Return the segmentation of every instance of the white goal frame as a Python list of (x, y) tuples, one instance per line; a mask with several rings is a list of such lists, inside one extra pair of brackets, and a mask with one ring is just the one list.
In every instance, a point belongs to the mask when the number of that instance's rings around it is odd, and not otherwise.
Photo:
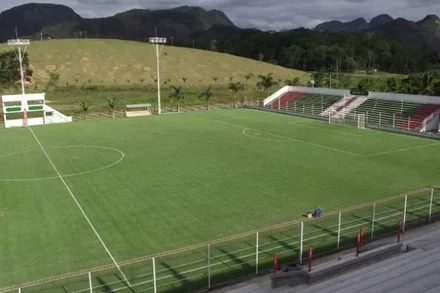
[(357, 121), (358, 119), (357, 128), (360, 129), (365, 129), (366, 127), (366, 118), (365, 114), (358, 114), (357, 117), (358, 115), (357, 119), (358, 117)]

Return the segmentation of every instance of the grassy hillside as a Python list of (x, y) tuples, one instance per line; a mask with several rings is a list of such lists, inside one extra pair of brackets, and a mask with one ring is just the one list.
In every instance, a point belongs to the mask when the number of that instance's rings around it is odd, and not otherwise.
[[(131, 41), (92, 39), (66, 39), (38, 42), (32, 43), (28, 50), (31, 62), (31, 66), (34, 71), (35, 82), (44, 83), (48, 81), (49, 76), (48, 72), (55, 70), (61, 74), (59, 84), (82, 84), (87, 83), (109, 85), (121, 85), (129, 83), (153, 83), (156, 75), (156, 58), (151, 44)], [(272, 72), (275, 77), (283, 80), (298, 77), (305, 83), (308, 79), (308, 73), (289, 69), (253, 60), (220, 53), (186, 48), (165, 46), (161, 54), (161, 78), (164, 83), (173, 84), (182, 83), (182, 78), (187, 78), (185, 83), (197, 87), (214, 83), (213, 77), (218, 77), (217, 84), (227, 84), (230, 76), (234, 76), (234, 81), (245, 81), (244, 76), (249, 73), (257, 74), (267, 74)], [(8, 49), (7, 45), (1, 44), (0, 50)]]

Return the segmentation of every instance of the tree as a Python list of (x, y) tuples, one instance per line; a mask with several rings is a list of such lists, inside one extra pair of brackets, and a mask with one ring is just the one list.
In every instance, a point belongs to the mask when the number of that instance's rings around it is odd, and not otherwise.
[(186, 83), (187, 79), (187, 77), (182, 77), (182, 80), (184, 84)]
[(230, 83), (229, 84), (229, 91), (233, 92), (234, 93), (235, 103), (235, 108), (239, 107), (238, 106), (238, 102), (239, 92), (244, 90), (245, 87), (244, 86), (241, 82), (232, 82)]
[[(5, 51), (0, 53), (0, 84), (12, 84), (16, 82), (21, 80), (20, 68), (20, 64), (15, 52), (12, 50), (8, 50), (10, 51)], [(33, 71), (29, 67), (30, 62), (27, 52), (25, 52), (22, 57), (23, 58), (22, 62), (24, 73), (24, 77), (25, 81), (30, 81), (33, 75)]]
[(218, 49), (218, 41), (216, 39), (212, 39), (214, 40), (211, 40), (210, 46), (210, 50), (213, 51), (217, 51)]
[(216, 85), (218, 78), (218, 77), (212, 77), (213, 80)]
[(51, 71), (48, 71), (49, 79), (49, 80), (46, 86), (46, 91), (53, 87), (55, 87), (59, 80), (61, 76), (61, 74), (55, 70)]
[(434, 91), (434, 87), (437, 81), (435, 77), (434, 72), (430, 71), (429, 71), (413, 76), (413, 83), (412, 81), (413, 88), (416, 94), (423, 95), (433, 95)]
[(206, 88), (199, 94), (199, 98), (205, 100), (206, 104), (207, 110), (209, 110), (209, 105), (210, 97), (211, 99), (213, 92), (212, 94), (211, 88), (212, 90), (212, 86)]
[(268, 75), (259, 75), (258, 78), (260, 79), (257, 83), (257, 88), (264, 92), (265, 92), (272, 87), (279, 84), (279, 82), (274, 79), (273, 73), (269, 73)]
[(84, 119), (87, 120), (87, 114), (89, 109), (91, 105), (86, 103), (85, 101), (82, 101), (80, 105), (81, 107), (82, 112), (83, 110), (84, 115)]
[(115, 109), (117, 102), (115, 97), (112, 98), (108, 97), (107, 100), (108, 106), (111, 112), (112, 116), (112, 118), (115, 118), (114, 112), (115, 114)]
[(182, 100), (185, 98), (184, 95), (183, 91), (181, 86), (178, 87), (174, 86), (170, 86), (171, 92), (169, 96), (172, 99), (176, 99), (177, 103), (177, 111), (180, 112), (180, 100)]
[(300, 84), (300, 80), (299, 77), (296, 77), (291, 80), (286, 79), (285, 82), (284, 80), (285, 85), (292, 86), (298, 86)]
[(254, 75), (253, 73), (249, 73), (244, 76), (246, 80), (246, 85), (248, 85), (249, 79), (250, 79), (255, 76)]

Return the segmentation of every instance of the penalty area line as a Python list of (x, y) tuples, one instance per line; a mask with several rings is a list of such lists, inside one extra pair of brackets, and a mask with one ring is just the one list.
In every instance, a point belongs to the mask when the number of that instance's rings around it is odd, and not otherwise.
[(59, 178), (74, 201), (86, 220), (89, 225), (98, 239), (102, 245), (104, 249), (115, 265), (129, 286), (131, 286), (130, 283), (113, 256), (109, 250), (99, 234), (80, 204), (60, 173), (55, 165), (49, 156), (41, 143), (30, 126), (29, 129), (38, 144)]
[(268, 132), (263, 131), (256, 129), (251, 128), (242, 126), (240, 125), (230, 123), (219, 120), (214, 120), (214, 122), (232, 126), (243, 129), (253, 130), (258, 132), (263, 133), (285, 139), (305, 144), (319, 148), (325, 149), (350, 155), (360, 157), (361, 155), (359, 154), (347, 151), (318, 144), (302, 140), (284, 136)]

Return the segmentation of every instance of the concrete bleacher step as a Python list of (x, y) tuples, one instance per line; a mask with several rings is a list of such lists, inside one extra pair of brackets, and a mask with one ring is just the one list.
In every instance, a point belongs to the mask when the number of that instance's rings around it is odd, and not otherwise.
[[(374, 278), (374, 282), (382, 283), (379, 281), (381, 274), (388, 278), (390, 277), (389, 273), (398, 272), (397, 276), (401, 273), (398, 268), (409, 268), (413, 267), (417, 268), (419, 266), (418, 262), (427, 260), (430, 262), (440, 261), (440, 248), (426, 251), (418, 249), (408, 252), (399, 256), (394, 257), (353, 271), (315, 284), (312, 284), (306, 288), (295, 287), (295, 290), (289, 291), (292, 292), (308, 293), (317, 292), (323, 293), (330, 292), (336, 292), (341, 293), (346, 291), (340, 291), (351, 284), (355, 284), (357, 288), (362, 288), (364, 285), (366, 289), (371, 286), (371, 283), (363, 284), (363, 280), (367, 280), (370, 278)], [(356, 292), (355, 290), (351, 289), (345, 292)], [(383, 284), (386, 280), (382, 280)], [(437, 257), (433, 257), (434, 254)]]
[[(430, 262), (423, 261), (428, 266), (423, 266), (421, 261), (417, 261), (408, 265), (405, 267), (400, 267), (392, 272), (387, 271), (387, 274), (379, 274), (369, 279), (363, 280), (358, 283), (338, 291), (340, 293), (352, 293), (354, 288), (359, 291), (362, 290), (363, 293), (374, 293), (379, 292), (388, 293), (388, 292), (401, 284), (407, 284), (416, 281), (427, 274), (431, 274), (438, 271), (440, 263), (440, 256), (434, 259), (432, 256), (428, 256)], [(380, 290), (378, 290), (376, 286), (380, 285)]]
[(421, 278), (417, 279), (417, 282), (413, 282), (409, 284), (405, 283), (392, 289), (386, 293), (413, 293), (421, 290), (422, 288), (425, 292), (428, 290), (433, 290), (433, 289), (437, 290), (432, 292), (440, 292), (440, 271), (437, 271), (433, 273), (435, 274), (430, 274), (426, 276), (422, 276)]

